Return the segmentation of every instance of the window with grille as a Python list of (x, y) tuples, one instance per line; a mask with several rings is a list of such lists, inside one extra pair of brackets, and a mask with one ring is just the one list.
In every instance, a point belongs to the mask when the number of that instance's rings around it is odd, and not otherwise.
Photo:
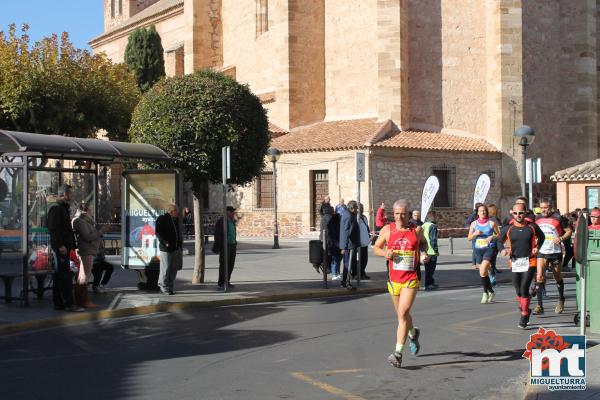
[(119, 7), (118, 12), (119, 10), (119, 15), (123, 15), (123, 5), (122, 0), (118, 0), (118, 5)]
[(485, 170), (487, 171), (482, 172), (486, 174), (490, 177), (490, 188), (495, 186), (495, 171), (493, 170)]
[(264, 209), (274, 208), (273, 184), (273, 171), (264, 171), (256, 180), (256, 200), (255, 204), (256, 208)]
[(256, 37), (257, 37), (268, 31), (268, 0), (256, 0)]
[(111, 0), (111, 18), (114, 18), (115, 16), (115, 0)]
[(455, 167), (443, 165), (445, 166), (437, 166), (432, 168), (432, 175), (435, 175), (439, 179), (440, 186), (433, 203), (433, 207), (444, 208), (451, 208), (455, 206), (455, 190), (456, 182), (455, 175), (456, 171)]

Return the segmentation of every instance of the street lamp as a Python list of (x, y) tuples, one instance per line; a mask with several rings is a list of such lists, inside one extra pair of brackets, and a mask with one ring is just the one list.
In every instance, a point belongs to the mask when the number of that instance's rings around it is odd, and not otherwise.
[(522, 146), (522, 180), (521, 182), (522, 196), (526, 197), (526, 168), (527, 146), (532, 144), (535, 138), (535, 133), (533, 129), (527, 125), (523, 125), (517, 129), (514, 133), (514, 137), (519, 139), (519, 145)]
[(267, 156), (269, 160), (273, 163), (273, 187), (274, 209), (274, 240), (273, 249), (279, 249), (278, 227), (277, 208), (277, 177), (276, 162), (280, 159), (281, 153), (278, 149), (274, 148), (270, 148), (267, 152)]

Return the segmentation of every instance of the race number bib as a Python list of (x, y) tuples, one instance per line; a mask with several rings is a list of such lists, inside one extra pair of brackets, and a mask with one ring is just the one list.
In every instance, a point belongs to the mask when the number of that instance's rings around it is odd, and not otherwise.
[(530, 266), (529, 263), (529, 257), (520, 257), (522, 258), (517, 258), (512, 260), (512, 272), (527, 272)]
[(393, 250), (393, 256), (392, 260), (393, 262), (392, 266), (393, 270), (402, 271), (414, 271), (415, 250)]
[(475, 246), (477, 248), (488, 248), (489, 246), (489, 242), (486, 240), (488, 239), (480, 238), (478, 239), (476, 239)]

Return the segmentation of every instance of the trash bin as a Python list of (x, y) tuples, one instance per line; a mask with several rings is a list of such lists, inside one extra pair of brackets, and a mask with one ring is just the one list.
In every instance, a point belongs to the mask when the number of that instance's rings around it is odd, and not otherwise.
[[(586, 307), (589, 315), (590, 331), (594, 333), (600, 333), (600, 230), (589, 230), (588, 235), (587, 262), (586, 267)], [(577, 304), (579, 310), (581, 301), (581, 268), (578, 263), (576, 271), (577, 291)]]

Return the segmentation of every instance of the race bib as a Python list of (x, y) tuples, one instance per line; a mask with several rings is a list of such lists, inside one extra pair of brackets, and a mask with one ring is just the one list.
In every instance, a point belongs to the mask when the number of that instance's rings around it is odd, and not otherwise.
[(393, 262), (392, 266), (393, 270), (402, 271), (414, 271), (415, 250), (394, 250), (393, 255), (392, 262)]
[(485, 248), (489, 247), (489, 243), (486, 239), (482, 238), (478, 238), (480, 239), (476, 239), (475, 246), (477, 248)]
[(529, 263), (529, 257), (520, 257), (522, 258), (517, 258), (512, 260), (512, 272), (527, 272), (530, 266)]

